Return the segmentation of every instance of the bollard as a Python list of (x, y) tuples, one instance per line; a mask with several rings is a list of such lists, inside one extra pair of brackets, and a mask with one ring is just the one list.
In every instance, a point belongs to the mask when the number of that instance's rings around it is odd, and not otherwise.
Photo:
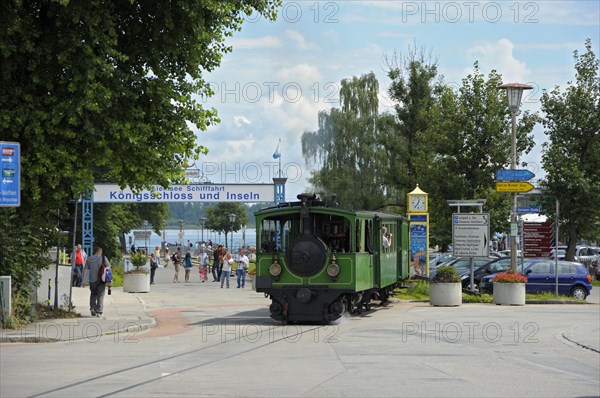
[(47, 304), (50, 308), (51, 304), (51, 297), (52, 281), (50, 277), (48, 280), (48, 291)]

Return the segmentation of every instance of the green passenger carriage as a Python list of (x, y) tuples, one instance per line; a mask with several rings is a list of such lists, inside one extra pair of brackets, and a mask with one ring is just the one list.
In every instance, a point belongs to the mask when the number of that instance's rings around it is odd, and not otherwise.
[[(256, 212), (257, 236), (256, 291), (264, 293), (271, 298), (270, 312), (273, 319), (285, 322), (328, 322), (337, 319), (345, 312), (360, 312), (364, 309), (368, 310), (372, 299), (387, 301), (388, 296), (401, 281), (408, 278), (409, 267), (408, 232), (408, 220), (402, 216), (380, 212), (362, 211), (351, 212), (339, 209), (334, 201), (321, 200), (314, 195), (298, 195), (299, 202), (285, 203)], [(388, 247), (384, 247), (383, 227), (392, 235)]]

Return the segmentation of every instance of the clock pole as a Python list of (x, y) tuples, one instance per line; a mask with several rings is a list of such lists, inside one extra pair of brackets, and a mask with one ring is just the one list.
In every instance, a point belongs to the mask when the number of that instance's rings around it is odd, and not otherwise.
[(428, 194), (420, 189), (417, 183), (416, 188), (411, 192), (407, 194), (407, 206), (409, 222), (409, 232), (410, 260), (413, 267), (415, 276), (429, 277), (429, 221), (428, 198)]

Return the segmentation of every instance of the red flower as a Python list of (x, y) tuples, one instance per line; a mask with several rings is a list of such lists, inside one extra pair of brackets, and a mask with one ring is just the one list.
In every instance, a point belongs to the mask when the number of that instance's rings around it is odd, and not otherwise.
[(499, 283), (526, 283), (528, 279), (524, 276), (518, 273), (515, 273), (509, 270), (510, 271), (508, 271), (504, 273), (498, 273), (492, 280), (492, 282)]

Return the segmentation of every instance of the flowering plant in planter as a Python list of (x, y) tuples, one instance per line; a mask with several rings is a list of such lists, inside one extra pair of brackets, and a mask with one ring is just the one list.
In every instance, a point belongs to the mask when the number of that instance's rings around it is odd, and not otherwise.
[(507, 270), (509, 271), (502, 273), (498, 273), (492, 280), (492, 282), (497, 283), (525, 283), (529, 280), (524, 276), (511, 270)]

